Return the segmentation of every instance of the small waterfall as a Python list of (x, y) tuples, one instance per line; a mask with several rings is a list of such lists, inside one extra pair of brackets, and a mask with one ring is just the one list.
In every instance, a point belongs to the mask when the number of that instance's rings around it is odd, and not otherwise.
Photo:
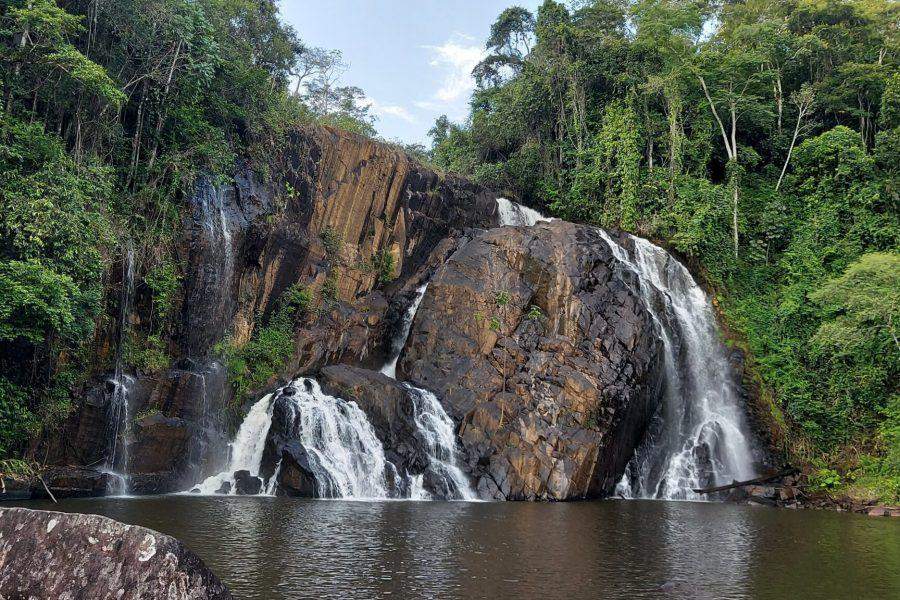
[(638, 292), (659, 328), (664, 348), (666, 386), (662, 409), (655, 418), (644, 441), (629, 464), (616, 492), (624, 498), (701, 499), (692, 489), (752, 478), (754, 474), (752, 452), (745, 431), (744, 418), (739, 405), (734, 375), (726, 356), (710, 301), (684, 266), (664, 250), (643, 239), (629, 236), (633, 249), (633, 257), (603, 230), (599, 230), (618, 261), (636, 276), (639, 286)]
[(298, 439), (308, 453), (310, 466), (316, 478), (319, 497), (327, 498), (368, 499), (389, 497), (385, 476), (387, 462), (382, 444), (365, 414), (355, 403), (325, 394), (315, 379), (301, 378), (290, 384), (296, 392), (290, 398), (294, 414)]
[(268, 394), (260, 400), (252, 407), (241, 426), (234, 440), (230, 445), (230, 455), (228, 465), (224, 471), (208, 478), (190, 491), (206, 495), (219, 494), (236, 494), (235, 472), (243, 470), (249, 471), (252, 476), (259, 477), (261, 463), (268, 433), (272, 422), (273, 394)]
[[(432, 392), (404, 383), (404, 387), (410, 392), (415, 409), (414, 421), (428, 448), (428, 457), (432, 474), (438, 477), (442, 488), (442, 497), (469, 500), (477, 499), (466, 476), (458, 466), (458, 456), (454, 424), (436, 397)], [(391, 343), (391, 355), (380, 372), (396, 380), (396, 365), (409, 336), (416, 315), (428, 286), (428, 282), (417, 288), (413, 301), (405, 312), (401, 326)], [(423, 475), (412, 475), (410, 479), (410, 499), (427, 500), (432, 497), (424, 488)]]
[(396, 379), (396, 369), (398, 361), (408, 338), (415, 316), (427, 289), (429, 283), (425, 283), (416, 290), (413, 301), (404, 314), (400, 329), (398, 331), (396, 336), (391, 340), (390, 353), (387, 361), (380, 371), (392, 379)]
[(533, 209), (521, 205), (502, 197), (496, 199), (498, 207), (499, 218), (501, 226), (533, 226), (539, 222), (547, 222), (552, 221), (552, 218), (545, 217)]
[(127, 472), (130, 428), (129, 397), (133, 379), (123, 373), (122, 356), (134, 292), (134, 251), (130, 244), (124, 256), (122, 276), (122, 293), (120, 301), (114, 372), (113, 378), (107, 382), (110, 389), (107, 424), (107, 454), (103, 471), (111, 476), (107, 488), (108, 492), (115, 495), (124, 495), (128, 493), (129, 485)]
[[(403, 384), (413, 396), (415, 411), (415, 423), (427, 443), (431, 471), (441, 479), (442, 497), (466, 500), (476, 500), (477, 496), (471, 488), (469, 481), (458, 465), (458, 456), (454, 424), (432, 392), (407, 384)], [(414, 499), (430, 499), (429, 495), (422, 487), (421, 476), (414, 476), (411, 488), (415, 491), (410, 495)], [(416, 477), (420, 478), (417, 487), (414, 482)]]

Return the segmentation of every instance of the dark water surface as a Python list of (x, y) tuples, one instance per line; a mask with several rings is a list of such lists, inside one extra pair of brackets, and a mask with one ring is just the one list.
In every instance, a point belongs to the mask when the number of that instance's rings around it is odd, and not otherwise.
[(372, 598), (590, 598), (594, 599), (709, 598), (900, 599), (900, 520), (811, 511), (796, 511), (710, 503), (619, 501), (562, 504), (314, 501), (243, 497), (208, 498), (172, 496), (155, 498), (70, 500), (57, 505), (29, 502), (26, 507), (102, 514), (127, 523), (146, 526), (180, 538), (210, 566), (240, 599), (315, 598), (367, 599)]

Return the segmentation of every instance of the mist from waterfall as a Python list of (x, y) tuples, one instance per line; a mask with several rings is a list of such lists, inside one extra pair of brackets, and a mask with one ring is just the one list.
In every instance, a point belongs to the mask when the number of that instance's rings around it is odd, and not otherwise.
[(661, 409), (655, 417), (643, 442), (636, 452), (616, 490), (617, 495), (625, 498), (702, 499), (692, 490), (752, 478), (754, 474), (753, 458), (739, 401), (735, 376), (727, 358), (709, 298), (684, 266), (666, 251), (641, 238), (627, 236), (633, 249), (631, 253), (603, 230), (599, 230), (623, 269), (633, 272), (638, 284), (637, 292), (659, 328), (664, 352), (665, 395)]

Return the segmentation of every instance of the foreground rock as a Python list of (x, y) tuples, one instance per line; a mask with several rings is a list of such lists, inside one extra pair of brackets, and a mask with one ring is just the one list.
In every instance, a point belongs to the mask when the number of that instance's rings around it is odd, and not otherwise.
[(0, 510), (0, 598), (60, 599), (65, 598), (117, 598), (124, 599), (165, 598), (169, 600), (225, 600), (233, 597), (201, 560), (176, 539), (145, 528), (126, 525), (101, 516), (39, 511), (11, 508)]
[(608, 246), (594, 228), (556, 221), (527, 228), (504, 227), (483, 232), (463, 246), (436, 272), (419, 309), (400, 366), (400, 373), (418, 386), (432, 390), (458, 424), (470, 474), (476, 479), (481, 497), (560, 500), (603, 496), (612, 492), (659, 403), (662, 362), (660, 337), (652, 318), (632, 290), (637, 282), (623, 279)]

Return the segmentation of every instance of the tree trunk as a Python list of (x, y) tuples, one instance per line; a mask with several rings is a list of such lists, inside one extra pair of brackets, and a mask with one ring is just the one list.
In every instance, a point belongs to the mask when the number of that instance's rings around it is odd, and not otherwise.
[(734, 255), (736, 260), (739, 256), (739, 242), (738, 221), (739, 191), (737, 177), (734, 177), (733, 182), (733, 211), (732, 220)]

